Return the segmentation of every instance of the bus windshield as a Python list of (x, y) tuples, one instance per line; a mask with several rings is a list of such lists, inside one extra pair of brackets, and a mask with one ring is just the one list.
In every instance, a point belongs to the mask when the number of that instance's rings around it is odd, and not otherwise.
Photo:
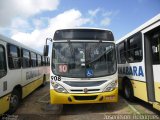
[(88, 78), (93, 77), (91, 78), (105, 76), (114, 74), (116, 71), (116, 60), (115, 47), (114, 43), (108, 42), (97, 42), (91, 43), (87, 42), (78, 43), (80, 42), (55, 42), (54, 44), (53, 42), (52, 59), (52, 70), (55, 75), (59, 75), (65, 77), (84, 78)]

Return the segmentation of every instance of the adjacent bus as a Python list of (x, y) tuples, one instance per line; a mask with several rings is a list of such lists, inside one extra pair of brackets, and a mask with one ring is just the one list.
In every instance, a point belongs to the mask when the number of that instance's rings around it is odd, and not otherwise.
[(119, 88), (124, 94), (127, 99), (132, 100), (136, 97), (146, 102), (153, 104), (153, 107), (159, 110), (160, 110), (160, 14), (158, 14), (158, 15), (148, 21), (139, 27), (123, 37), (119, 40), (117, 41), (118, 61), (119, 86)]
[[(53, 38), (52, 43), (51, 61), (50, 70), (50, 104), (74, 104), (95, 103), (117, 102), (118, 98), (118, 82), (116, 54), (115, 44), (113, 35), (111, 31), (107, 30), (100, 29), (84, 28), (76, 28), (72, 29), (61, 29), (56, 31)], [(48, 45), (46, 45), (44, 51), (46, 51), (46, 56), (48, 52)]]
[(23, 98), (24, 98), (41, 85), (45, 84), (45, 82), (47, 79), (49, 75), (49, 57), (44, 56), (40, 53), (30, 48), (23, 45), (18, 42), (1, 35), (0, 36), (0, 116), (6, 112), (11, 113), (15, 112), (19, 104)]

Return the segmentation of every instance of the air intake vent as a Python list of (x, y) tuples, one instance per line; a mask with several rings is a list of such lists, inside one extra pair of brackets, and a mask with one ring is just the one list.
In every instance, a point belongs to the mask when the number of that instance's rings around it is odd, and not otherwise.
[(95, 96), (75, 96), (73, 97), (77, 100), (95, 100), (97, 97), (97, 95), (93, 95)]

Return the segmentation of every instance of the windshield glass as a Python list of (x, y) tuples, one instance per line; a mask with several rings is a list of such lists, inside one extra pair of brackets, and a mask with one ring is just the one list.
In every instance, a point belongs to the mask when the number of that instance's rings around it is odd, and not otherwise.
[(103, 76), (110, 75), (116, 72), (116, 62), (115, 49), (115, 45), (112, 43), (106, 42), (92, 43), (88, 43), (82, 42), (84, 43), (71, 42), (63, 43), (55, 42), (57, 43), (53, 43), (52, 60), (52, 70), (55, 75), (58, 75), (68, 77), (76, 77), (80, 78), (97, 77)]

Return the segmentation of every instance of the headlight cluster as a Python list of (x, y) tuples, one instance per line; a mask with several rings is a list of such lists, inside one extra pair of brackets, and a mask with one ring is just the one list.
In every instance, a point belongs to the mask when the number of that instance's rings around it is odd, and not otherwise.
[(55, 91), (62, 93), (67, 93), (67, 91), (64, 87), (59, 84), (54, 82), (53, 84), (52, 82), (52, 85)]
[(116, 88), (118, 81), (116, 80), (117, 81), (113, 81), (107, 85), (107, 86), (104, 90), (103, 92), (108, 92), (112, 91)]

